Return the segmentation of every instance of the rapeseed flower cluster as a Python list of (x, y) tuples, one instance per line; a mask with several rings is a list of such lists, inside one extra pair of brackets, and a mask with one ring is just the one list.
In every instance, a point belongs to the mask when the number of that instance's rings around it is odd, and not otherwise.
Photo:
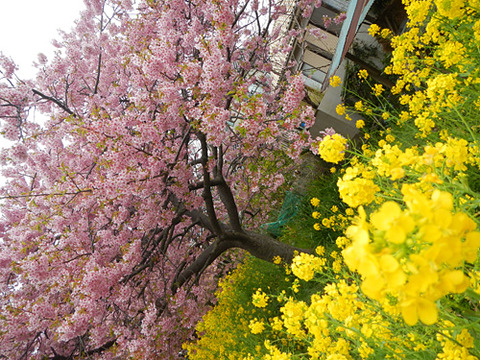
[(324, 266), (326, 261), (322, 258), (315, 256), (311, 254), (301, 253), (294, 258), (291, 265), (291, 269), (294, 275), (300, 279), (307, 281), (311, 280), (316, 272), (322, 272)]
[(332, 215), (323, 217), (321, 220), (320, 219), (322, 215), (318, 212), (313, 212), (312, 215), (313, 218), (321, 221), (313, 225), (314, 229), (318, 231), (323, 228), (327, 228), (331, 229), (335, 231), (340, 231), (345, 228), (349, 221), (348, 217), (341, 213), (333, 213)]
[(249, 327), (252, 333), (254, 334), (258, 334), (262, 332), (265, 328), (265, 326), (262, 320), (259, 321), (256, 317), (255, 319), (251, 320), (250, 319)]
[(437, 335), (437, 340), (442, 344), (442, 352), (438, 354), (438, 359), (454, 360), (477, 360), (478, 357), (471, 355), (470, 351), (474, 346), (474, 339), (468, 329), (464, 329), (459, 332), (454, 331), (454, 323), (447, 321), (443, 324), (443, 328)]
[(259, 287), (256, 292), (252, 297), (252, 302), (254, 306), (262, 308), (266, 307), (268, 303), (269, 298)]
[[(408, 104), (410, 118), (415, 119), (415, 124), (420, 131), (419, 136), (425, 137), (434, 129), (438, 122), (446, 118), (444, 114), (453, 111), (459, 111), (461, 115), (450, 119), (465, 127), (464, 122), (460, 118), (469, 107), (469, 103), (476, 100), (476, 95), (470, 91), (473, 84), (478, 84), (479, 78), (479, 68), (477, 63), (478, 49), (475, 42), (479, 19), (477, 2), (451, 1), (405, 1), (406, 9), (409, 16), (409, 26), (403, 34), (392, 39), (393, 51), (392, 63), (384, 70), (388, 73), (400, 76), (394, 90), (397, 94), (403, 89), (403, 97), (411, 100)], [(375, 31), (381, 31), (375, 27)]]
[[(252, 320), (252, 332), (255, 326), (261, 327), (263, 339), (262, 348), (265, 354), (261, 357), (256, 357), (251, 353), (243, 359), (275, 359), (288, 358), (311, 359), (368, 359), (375, 351), (379, 344), (396, 358), (401, 358), (402, 353), (394, 346), (402, 340), (393, 333), (390, 328), (392, 324), (370, 303), (366, 302), (354, 277), (349, 276), (325, 283), (321, 290), (309, 296), (306, 300), (297, 299), (292, 296), (286, 297), (284, 293), (278, 295), (278, 301), (283, 304), (279, 310), (280, 315), (271, 319), (270, 324), (266, 326), (258, 325), (256, 320)], [(318, 281), (321, 276), (326, 276), (332, 280), (334, 273), (330, 267), (326, 273), (314, 275), (311, 281)], [(342, 257), (337, 251), (331, 256)], [(323, 254), (324, 249), (320, 249), (319, 253)]]
[(330, 86), (334, 87), (338, 87), (342, 82), (340, 77), (336, 75), (335, 75), (330, 78)]
[(463, 265), (465, 261), (472, 262), (476, 260), (480, 242), (480, 232), (476, 231), (476, 223), (463, 212), (453, 212), (453, 199), (450, 193), (434, 190), (431, 196), (427, 196), (412, 186), (404, 185), (402, 191), (406, 208), (402, 209), (397, 202), (390, 201), (383, 203), (379, 210), (371, 214), (369, 222), (362, 208), (355, 224), (347, 228), (347, 236), (352, 239), (352, 244), (342, 252), (346, 263), (352, 270), (356, 270), (362, 277), (362, 291), (368, 296), (381, 302), (386, 300), (389, 295), (395, 297), (406, 324), (413, 325), (420, 319), (424, 324), (431, 325), (438, 320), (438, 310), (435, 302), (447, 294), (464, 292), (470, 284), (468, 276), (464, 274)]
[(375, 175), (372, 168), (359, 163), (358, 164), (354, 158), (353, 163), (356, 165), (347, 168), (343, 177), (338, 179), (337, 184), (341, 199), (348, 205), (354, 209), (360, 205), (367, 205), (374, 201), (376, 193), (380, 191), (380, 188), (374, 183), (373, 179)]
[(339, 134), (334, 134), (332, 135), (326, 135), (319, 144), (318, 151), (321, 158), (328, 162), (336, 164), (343, 160), (345, 157), (345, 152), (347, 145), (347, 139)]

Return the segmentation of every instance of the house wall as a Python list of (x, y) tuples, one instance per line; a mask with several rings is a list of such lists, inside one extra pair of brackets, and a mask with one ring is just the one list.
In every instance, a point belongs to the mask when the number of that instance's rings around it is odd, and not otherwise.
[[(348, 114), (353, 120), (346, 120), (345, 116), (341, 116), (336, 113), (336, 106), (342, 102), (342, 87), (328, 87), (321, 102), (316, 111), (316, 120), (314, 125), (310, 130), (311, 135), (314, 137), (319, 136), (319, 133), (327, 128), (333, 128), (337, 132), (348, 138), (354, 138), (359, 132), (355, 125), (356, 120), (362, 118), (357, 114)], [(345, 62), (337, 69), (337, 76), (343, 79), (345, 78)]]

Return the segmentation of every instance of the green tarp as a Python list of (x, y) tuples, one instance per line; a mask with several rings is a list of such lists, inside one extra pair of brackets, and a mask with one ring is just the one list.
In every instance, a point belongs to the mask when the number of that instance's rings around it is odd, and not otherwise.
[(270, 235), (277, 237), (281, 236), (285, 226), (297, 213), (302, 198), (301, 196), (290, 191), (287, 191), (278, 217), (277, 221), (269, 223), (262, 225), (262, 228), (266, 230)]

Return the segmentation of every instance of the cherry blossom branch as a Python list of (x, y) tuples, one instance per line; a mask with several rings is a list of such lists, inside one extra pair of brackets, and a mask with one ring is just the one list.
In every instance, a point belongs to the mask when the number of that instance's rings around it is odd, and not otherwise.
[(100, 80), (101, 69), (102, 59), (102, 55), (101, 51), (98, 58), (98, 62), (97, 73), (96, 80), (94, 88), (93, 94), (97, 94), (98, 92), (98, 88)]
[(77, 195), (83, 193), (91, 193), (94, 191), (91, 189), (84, 189), (86, 190), (82, 190), (75, 192), (69, 192), (49, 193), (32, 194), (12, 195), (0, 196), (0, 200), (9, 199), (27, 198), (32, 197), (47, 197), (54, 196)]
[(217, 218), (213, 201), (213, 198), (211, 190), (211, 185), (210, 174), (208, 170), (208, 147), (205, 135), (201, 133), (198, 133), (197, 136), (200, 141), (201, 145), (202, 153), (202, 161), (203, 175), (204, 179), (203, 182), (204, 184), (202, 197), (204, 199), (207, 211), (211, 224), (214, 229), (214, 233), (221, 235), (222, 231)]
[(220, 146), (218, 153), (218, 161), (217, 159), (218, 167), (218, 175), (220, 182), (218, 186), (219, 195), (222, 202), (226, 208), (230, 223), (234, 230), (238, 231), (242, 230), (239, 214), (235, 199), (231, 189), (228, 185), (223, 175), (223, 159), (224, 155), (223, 150), (223, 146)]
[(39, 91), (35, 89), (32, 89), (33, 93), (39, 96), (43, 99), (50, 101), (54, 103), (70, 115), (77, 117), (79, 116), (70, 109), (68, 107), (68, 106), (59, 100), (51, 96), (46, 95)]
[(222, 254), (227, 250), (237, 245), (233, 242), (217, 240), (211, 244), (184, 270), (179, 272), (175, 277), (172, 282), (171, 289), (172, 293), (176, 293), (176, 291), (189, 281), (193, 275), (197, 275), (212, 263)]

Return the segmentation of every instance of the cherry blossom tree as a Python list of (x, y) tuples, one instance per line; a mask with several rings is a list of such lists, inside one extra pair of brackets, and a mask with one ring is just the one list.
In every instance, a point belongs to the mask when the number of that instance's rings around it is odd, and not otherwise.
[[(314, 120), (313, 111), (300, 105), (304, 95), (302, 77), (288, 72), (280, 79), (275, 72), (297, 31), (286, 31), (284, 24), (293, 9), (280, 1), (234, 0), (144, 0), (137, 3), (127, 0), (86, 0), (87, 7), (71, 33), (63, 33), (52, 61), (40, 54), (36, 80), (19, 80), (13, 60), (1, 54), (0, 115), (3, 135), (14, 144), (0, 154), (5, 184), (1, 190), (2, 206), (0, 253), (0, 359), (73, 359), (176, 358), (181, 344), (192, 335), (194, 325), (214, 302), (213, 293), (222, 268), (219, 259), (227, 250), (241, 249), (270, 262), (276, 255), (289, 262), (295, 249), (256, 230), (270, 207), (270, 195), (279, 188), (290, 165), (311, 142), (306, 130)], [(314, 6), (313, 2), (302, 1), (302, 8)], [(42, 122), (34, 119), (40, 112), (45, 118)]]

